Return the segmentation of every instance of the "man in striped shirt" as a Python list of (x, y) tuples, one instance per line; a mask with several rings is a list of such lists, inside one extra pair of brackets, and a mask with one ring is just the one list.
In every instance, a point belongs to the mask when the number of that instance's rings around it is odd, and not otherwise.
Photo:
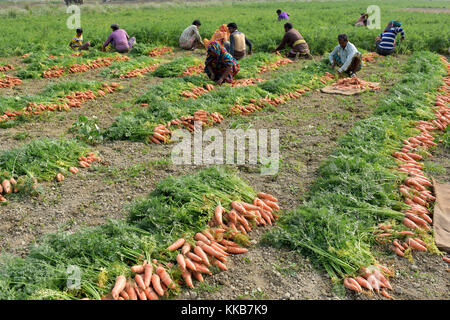
[(394, 52), (395, 44), (395, 40), (398, 33), (402, 34), (401, 35), (401, 42), (405, 39), (404, 31), (401, 26), (401, 22), (393, 20), (388, 23), (388, 24), (383, 33), (380, 34), (376, 39), (376, 52), (381, 55), (386, 56), (391, 54)]

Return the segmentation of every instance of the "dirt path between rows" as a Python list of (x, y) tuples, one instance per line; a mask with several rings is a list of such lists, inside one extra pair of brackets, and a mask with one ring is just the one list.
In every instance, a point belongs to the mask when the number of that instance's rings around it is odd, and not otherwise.
[[(92, 148), (100, 153), (105, 163), (91, 167), (77, 175), (58, 184), (51, 182), (42, 184), (43, 192), (39, 197), (20, 199), (0, 208), (2, 223), (0, 227), (0, 247), (3, 252), (25, 255), (28, 251), (28, 246), (47, 233), (63, 230), (74, 232), (81, 227), (99, 225), (110, 219), (120, 219), (126, 216), (125, 206), (134, 199), (148, 194), (162, 178), (194, 173), (200, 166), (174, 166), (170, 160), (171, 145), (158, 146), (126, 141), (104, 143)], [(399, 57), (395, 62), (368, 64), (359, 76), (366, 80), (382, 80), (382, 91), (375, 93), (365, 93), (358, 96), (344, 97), (315, 92), (280, 106), (275, 110), (264, 110), (245, 117), (238, 116), (227, 119), (216, 127), (223, 132), (226, 128), (278, 128), (280, 132), (280, 149), (281, 157), (279, 174), (273, 176), (261, 176), (259, 166), (251, 165), (235, 166), (239, 173), (255, 190), (269, 192), (278, 197), (283, 210), (290, 210), (302, 203), (302, 196), (315, 177), (315, 173), (321, 162), (328, 157), (337, 143), (337, 138), (344, 134), (360, 119), (367, 117), (399, 75), (391, 71), (392, 64), (405, 61), (406, 57)], [(253, 245), (248, 253), (232, 257), (227, 264), (229, 271), (216, 274), (194, 290), (184, 290), (177, 299), (356, 299), (379, 298), (350, 294), (338, 295), (332, 289), (332, 283), (325, 273), (314, 268), (307, 259), (292, 252), (259, 246), (259, 240), (264, 229), (253, 231), (251, 236)], [(125, 106), (114, 107), (114, 102), (120, 100), (127, 101), (144, 91), (150, 78), (128, 80), (125, 90), (88, 103), (86, 107), (13, 128), (0, 130), (0, 138), (6, 149), (41, 137), (72, 137), (67, 131), (80, 114), (97, 115), (102, 123), (109, 123)], [(394, 297), (401, 299), (448, 299), (448, 274), (445, 263), (437, 256), (418, 254), (414, 265), (392, 256), (386, 257), (388, 265), (395, 265), (400, 277), (393, 279)], [(26, 132), (30, 135), (23, 141), (18, 142), (14, 137), (21, 132)]]

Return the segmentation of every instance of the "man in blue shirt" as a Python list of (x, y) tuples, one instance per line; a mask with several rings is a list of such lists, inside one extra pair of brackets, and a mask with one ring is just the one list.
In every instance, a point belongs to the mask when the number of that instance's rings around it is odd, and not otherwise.
[(329, 56), (329, 60), (331, 64), (332, 68), (339, 66), (338, 72), (340, 77), (346, 74), (353, 77), (357, 71), (361, 70), (362, 64), (362, 56), (361, 54), (352, 43), (349, 42), (346, 34), (339, 34), (338, 39), (339, 45), (336, 46)]
[(401, 22), (393, 20), (388, 23), (388, 24), (383, 33), (380, 34), (376, 39), (376, 52), (381, 55), (385, 56), (389, 55), (393, 53), (395, 48), (395, 40), (398, 33), (402, 34), (401, 35), (401, 42), (405, 39), (404, 31), (401, 26)]

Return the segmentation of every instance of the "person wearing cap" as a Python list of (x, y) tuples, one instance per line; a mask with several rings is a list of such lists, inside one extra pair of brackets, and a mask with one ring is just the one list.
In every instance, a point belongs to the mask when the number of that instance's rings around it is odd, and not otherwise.
[(289, 16), (290, 17), (288, 13), (286, 12), (282, 12), (279, 8), (276, 12), (278, 16), (278, 21), (285, 20), (289, 20)]
[(338, 73), (341, 78), (345, 74), (352, 77), (356, 76), (357, 71), (361, 70), (362, 66), (362, 55), (353, 44), (349, 42), (346, 34), (338, 34), (338, 43), (339, 43), (329, 55), (329, 59), (332, 68), (339, 65)]
[(85, 50), (89, 50), (90, 42), (88, 41), (84, 43), (83, 42), (83, 34), (82, 36), (83, 31), (82, 28), (77, 28), (76, 31), (76, 35), (72, 38), (70, 43), (69, 44), (70, 47), (75, 51)]
[(179, 39), (179, 46), (184, 49), (187, 50), (193, 50), (204, 45), (198, 29), (201, 25), (200, 21), (198, 20), (194, 20), (192, 24), (185, 29), (184, 30), (181, 35)]
[(401, 35), (401, 41), (405, 40), (405, 34), (403, 29), (401, 26), (401, 22), (393, 20), (388, 23), (388, 24), (384, 31), (377, 37), (375, 41), (376, 47), (376, 52), (381, 55), (385, 56), (389, 55), (393, 53), (395, 48), (395, 40), (398, 33), (402, 34)]
[(110, 44), (114, 49), (114, 51), (121, 53), (128, 53), (131, 49), (136, 41), (134, 37), (130, 38), (126, 31), (124, 29), (120, 29), (119, 25), (115, 24), (110, 26), (113, 31), (109, 36), (102, 46), (102, 51), (106, 51), (106, 47)]
[(237, 23), (229, 23), (227, 26), (230, 33), (229, 41), (225, 41), (224, 45), (226, 49), (234, 58), (238, 60), (242, 58), (246, 55), (248, 48), (248, 54), (252, 54), (252, 44), (247, 38), (244, 33), (238, 31)]
[(291, 49), (287, 55), (287, 57), (293, 58), (294, 57), (301, 57), (311, 59), (312, 57), (310, 53), (308, 45), (301, 34), (295, 29), (294, 29), (292, 24), (288, 22), (284, 24), (285, 34), (281, 42), (277, 48), (272, 52), (276, 52), (284, 48), (287, 44)]

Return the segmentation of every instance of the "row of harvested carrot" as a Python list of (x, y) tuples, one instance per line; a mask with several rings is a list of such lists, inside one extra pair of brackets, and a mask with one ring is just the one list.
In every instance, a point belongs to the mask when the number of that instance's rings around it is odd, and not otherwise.
[(200, 96), (210, 91), (215, 89), (215, 86), (211, 84), (207, 84), (206, 83), (205, 88), (201, 87), (196, 87), (189, 90), (184, 90), (186, 91), (181, 92), (181, 95), (187, 99), (187, 98), (191, 98), (196, 99)]
[(154, 57), (158, 57), (164, 54), (168, 54), (172, 52), (174, 50), (170, 47), (162, 46), (164, 47), (155, 48), (149, 51), (148, 54), (149, 56)]
[(22, 80), (17, 77), (13, 76), (9, 76), (7, 74), (4, 78), (0, 78), (0, 88), (7, 88), (22, 84)]
[[(443, 86), (438, 89), (444, 93), (437, 96), (434, 108), (436, 119), (431, 121), (418, 121), (416, 127), (422, 132), (418, 135), (404, 140), (401, 152), (394, 152), (393, 156), (398, 160), (399, 171), (409, 174), (399, 189), (400, 193), (405, 197), (405, 203), (411, 207), (404, 212), (405, 216), (401, 223), (414, 231), (393, 231), (389, 222), (378, 226), (379, 232), (375, 238), (379, 243), (390, 244), (391, 249), (400, 257), (405, 256), (405, 250), (427, 251), (427, 245), (414, 230), (420, 229), (431, 231), (430, 225), (432, 221), (429, 210), (429, 204), (436, 199), (427, 188), (433, 185), (423, 172), (424, 164), (420, 161), (424, 158), (418, 152), (427, 156), (432, 156), (425, 150), (437, 144), (433, 142), (435, 136), (432, 131), (445, 129), (450, 122), (450, 109), (447, 104), (450, 102), (449, 87)], [(355, 278), (350, 277), (344, 279), (344, 286), (350, 290), (363, 293), (363, 288), (380, 293), (387, 298), (392, 298), (385, 289), (393, 289), (385, 276), (393, 275), (392, 271), (380, 265), (363, 268), (359, 271), (361, 275)], [(450, 263), (450, 258), (443, 256), (443, 260)]]
[(377, 60), (375, 59), (381, 56), (375, 52), (370, 52), (362, 55), (362, 61), (365, 62), (374, 62)]
[(257, 73), (264, 73), (270, 71), (279, 67), (283, 65), (286, 65), (294, 62), (290, 59), (286, 58), (280, 58), (280, 59), (273, 63), (268, 65), (264, 65), (259, 67), (259, 72)]
[(246, 78), (248, 79), (243, 79), (233, 80), (231, 83), (231, 87), (236, 87), (249, 86), (254, 85), (258, 83), (263, 82), (263, 79), (259, 78)]
[(175, 126), (178, 128), (184, 128), (192, 132), (196, 129), (196, 125), (202, 127), (204, 126), (222, 122), (224, 118), (220, 113), (216, 112), (210, 113), (202, 109), (195, 111), (193, 116), (183, 116), (178, 119), (170, 120), (166, 125), (160, 124), (154, 128), (153, 135), (149, 138), (149, 142), (160, 144), (167, 143), (170, 139), (172, 132), (168, 127)]
[(142, 68), (138, 68), (130, 71), (125, 74), (122, 74), (118, 77), (123, 78), (128, 78), (137, 77), (147, 73), (153, 71), (157, 69), (159, 65), (159, 63), (158, 63)]
[(62, 103), (48, 104), (39, 104), (32, 102), (28, 102), (27, 106), (20, 111), (16, 111), (12, 112), (7, 111), (2, 115), (0, 115), (0, 122), (4, 121), (13, 120), (20, 116), (38, 115), (44, 112), (49, 111), (61, 111), (63, 110), (68, 111), (72, 108), (82, 108), (82, 102), (106, 95), (106, 93), (113, 93), (120, 84), (118, 83), (111, 83), (111, 85), (104, 83), (103, 85), (103, 89), (98, 89), (96, 95), (92, 90), (80, 91), (76, 91), (69, 95), (67, 95), (63, 98), (58, 99)]
[[(85, 168), (90, 167), (93, 162), (101, 162), (101, 158), (97, 156), (96, 156), (94, 152), (90, 152), (85, 155), (87, 156), (82, 156), (78, 158), (80, 168)], [(65, 180), (65, 176), (61, 173), (57, 173), (56, 178), (57, 182), (61, 182)], [(72, 173), (72, 174), (76, 174), (80, 171), (78, 167), (69, 167), (68, 171)]]
[(78, 73), (111, 65), (114, 61), (125, 61), (131, 59), (127, 56), (115, 56), (117, 57), (112, 57), (98, 58), (86, 64), (74, 64), (66, 68), (62, 66), (54, 66), (46, 70), (42, 73), (43, 78), (50, 78), (61, 77), (65, 72), (70, 73)]
[[(224, 271), (228, 270), (226, 264), (228, 255), (246, 253), (248, 249), (241, 247), (233, 240), (239, 233), (246, 234), (251, 231), (253, 226), (268, 224), (272, 225), (279, 216), (276, 212), (280, 209), (277, 203), (277, 199), (268, 193), (258, 193), (252, 204), (235, 201), (231, 203), (231, 209), (227, 210), (219, 204), (215, 209), (214, 216), (208, 223), (209, 227), (195, 234), (193, 239), (179, 238), (167, 248), (168, 252), (179, 250), (176, 259), (177, 263), (174, 267), (172, 263), (167, 264), (166, 268), (155, 259), (150, 262), (144, 261), (142, 265), (132, 266), (130, 270), (134, 275), (133, 279), (128, 279), (123, 275), (118, 276), (111, 292), (111, 299), (116, 300), (158, 300), (162, 297), (169, 297), (169, 288), (174, 290), (184, 283), (188, 288), (195, 288), (193, 279), (200, 282), (204, 281), (203, 275), (212, 275), (210, 267), (215, 266)], [(181, 279), (177, 283), (170, 275), (172, 268), (177, 268), (181, 275)]]
[(3, 71), (14, 70), (14, 69), (13, 65), (9, 64), (5, 65), (0, 65), (0, 71)]

